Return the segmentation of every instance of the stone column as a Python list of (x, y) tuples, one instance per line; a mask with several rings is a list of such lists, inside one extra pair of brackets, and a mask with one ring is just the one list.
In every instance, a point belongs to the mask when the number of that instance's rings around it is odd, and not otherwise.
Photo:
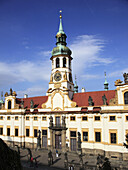
[(62, 130), (62, 152), (64, 152), (65, 154), (66, 150), (66, 130)]

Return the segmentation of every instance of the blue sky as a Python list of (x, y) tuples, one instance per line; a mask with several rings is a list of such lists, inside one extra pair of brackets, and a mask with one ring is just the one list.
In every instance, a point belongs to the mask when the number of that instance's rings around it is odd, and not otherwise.
[(80, 91), (82, 87), (85, 87), (86, 91), (92, 91), (103, 90), (104, 76), (104, 71), (107, 71), (107, 79), (109, 83), (109, 89), (115, 89), (114, 82), (117, 78), (123, 80), (122, 74), (128, 71), (128, 0), (63, 0), (65, 1), (57, 0), (0, 0), (0, 80), (0, 91), (8, 92), (10, 87), (17, 92), (18, 97), (22, 97), (26, 93), (30, 96), (45, 95), (48, 88), (48, 83), (50, 79), (51, 67), (51, 63), (50, 59), (52, 50), (56, 42), (55, 36), (58, 30), (59, 24), (59, 10), (62, 9), (63, 25), (64, 30), (67, 35), (67, 46), (72, 50), (73, 63), (72, 61), (73, 79), (77, 74), (77, 83)]

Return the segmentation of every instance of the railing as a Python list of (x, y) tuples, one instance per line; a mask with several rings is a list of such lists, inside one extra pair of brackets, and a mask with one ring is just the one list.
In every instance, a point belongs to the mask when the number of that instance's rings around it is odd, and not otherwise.
[(51, 124), (49, 127), (49, 128), (54, 129), (65, 129), (66, 128), (66, 124)]

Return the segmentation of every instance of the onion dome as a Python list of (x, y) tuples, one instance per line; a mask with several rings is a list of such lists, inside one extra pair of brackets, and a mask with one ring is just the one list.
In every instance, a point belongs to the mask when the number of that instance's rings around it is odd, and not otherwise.
[(66, 40), (67, 37), (63, 29), (62, 22), (62, 17), (61, 12), (63, 11), (60, 11), (60, 21), (59, 30), (56, 35), (56, 46), (57, 47), (53, 48), (52, 52), (52, 56), (61, 55), (61, 54), (70, 55), (72, 54), (71, 50), (67, 47), (65, 46), (67, 45)]

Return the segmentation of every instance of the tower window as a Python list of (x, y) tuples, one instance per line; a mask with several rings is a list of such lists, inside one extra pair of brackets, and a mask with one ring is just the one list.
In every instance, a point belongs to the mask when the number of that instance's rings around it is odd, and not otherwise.
[(72, 82), (72, 76), (70, 72), (69, 75), (69, 81)]
[(66, 67), (66, 58), (64, 56), (63, 61), (63, 67)]
[(124, 103), (127, 104), (128, 104), (128, 92), (125, 92), (124, 95)]
[(11, 109), (11, 101), (8, 101), (8, 109)]
[(71, 68), (71, 59), (69, 59), (69, 68)]
[(59, 58), (56, 58), (56, 68), (59, 68), (60, 67), (60, 63)]

